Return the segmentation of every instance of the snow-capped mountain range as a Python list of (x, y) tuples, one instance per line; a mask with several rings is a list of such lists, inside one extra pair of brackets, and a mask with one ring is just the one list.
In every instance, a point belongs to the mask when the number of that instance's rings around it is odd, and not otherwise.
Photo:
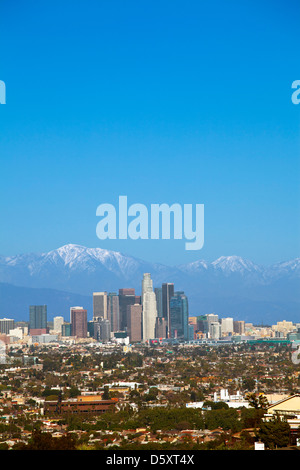
[[(73, 244), (69, 244), (46, 253), (23, 254), (9, 257), (0, 256), (0, 283), (3, 287), (0, 291), (0, 315), (16, 315), (16, 303), (18, 294), (12, 295), (11, 289), (30, 289), (32, 301), (35, 293), (41, 289), (53, 289), (62, 293), (71, 302), (74, 295), (81, 296), (90, 306), (92, 292), (99, 291), (117, 292), (119, 288), (133, 287), (140, 293), (143, 273), (150, 271), (154, 287), (159, 287), (164, 282), (174, 282), (176, 290), (184, 290), (188, 296), (191, 314), (210, 313), (214, 311), (220, 314), (250, 321), (256, 318), (264, 322), (271, 316), (300, 321), (300, 257), (287, 262), (278, 263), (268, 267), (259, 265), (238, 256), (223, 256), (212, 262), (201, 260), (174, 267), (144, 261), (121, 253), (100, 248), (90, 248)], [(48, 292), (44, 304), (50, 295), (52, 312), (57, 315), (61, 308), (58, 301), (55, 305), (55, 297)], [(25, 308), (27, 313), (28, 307), (26, 303)]]

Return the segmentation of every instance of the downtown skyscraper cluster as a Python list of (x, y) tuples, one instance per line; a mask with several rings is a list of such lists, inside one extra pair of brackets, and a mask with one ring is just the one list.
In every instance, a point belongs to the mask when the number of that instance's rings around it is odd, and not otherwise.
[[(144, 273), (141, 284), (141, 295), (137, 295), (134, 288), (120, 288), (118, 292), (109, 292), (103, 291), (93, 292), (93, 314), (92, 321), (87, 321), (88, 315), (87, 309), (81, 306), (70, 307), (70, 320), (66, 323), (63, 317), (55, 317), (55, 323), (60, 325), (53, 329), (64, 337), (70, 336), (80, 338), (92, 337), (98, 341), (109, 341), (113, 336), (122, 338), (129, 337), (130, 343), (139, 342), (147, 343), (159, 339), (174, 339), (189, 340), (189, 321), (188, 300), (183, 291), (175, 292), (173, 283), (163, 283), (161, 287), (153, 288), (153, 283), (150, 273)], [(31, 335), (47, 334), (47, 306), (31, 305), (30, 312), (29, 330)]]
[(169, 338), (180, 338), (184, 340), (189, 339), (188, 316), (189, 318), (188, 305), (188, 300), (184, 292), (175, 292), (173, 283), (163, 283), (161, 287), (153, 289), (153, 283), (150, 273), (144, 273), (142, 281), (141, 295), (136, 295), (135, 289), (131, 288), (125, 288), (119, 289), (119, 293), (93, 292), (93, 319), (94, 325), (100, 325), (94, 335), (98, 339), (103, 340), (105, 335), (109, 334), (108, 329), (112, 332), (127, 332), (131, 342), (148, 342), (156, 338), (164, 339)]

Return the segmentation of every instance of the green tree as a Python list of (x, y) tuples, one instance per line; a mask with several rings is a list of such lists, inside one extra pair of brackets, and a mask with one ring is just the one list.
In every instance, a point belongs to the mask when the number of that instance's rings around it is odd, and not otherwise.
[(76, 450), (76, 439), (72, 436), (68, 434), (61, 437), (54, 437), (49, 433), (38, 430), (34, 430), (31, 437), (30, 441), (26, 444), (19, 444), (14, 446), (14, 450)]
[(80, 395), (80, 390), (75, 386), (71, 386), (70, 390), (68, 392), (69, 397), (71, 398), (75, 398)]
[(152, 401), (156, 399), (158, 394), (158, 389), (155, 387), (151, 387), (149, 390), (148, 394), (146, 394), (144, 398), (145, 398), (146, 401)]
[(104, 387), (104, 392), (102, 398), (104, 400), (109, 400), (110, 398), (110, 396), (109, 387), (107, 386)]
[(219, 401), (221, 402), (215, 402), (206, 400), (205, 402), (204, 400), (204, 407), (209, 407), (213, 410), (222, 409), (228, 409), (229, 407), (229, 405), (225, 402)]
[(290, 427), (286, 420), (282, 419), (278, 416), (275, 416), (269, 421), (262, 422), (260, 428), (258, 432), (258, 438), (265, 444), (267, 448), (272, 449), (285, 447), (289, 445), (290, 435)]
[(255, 388), (256, 384), (255, 380), (251, 377), (247, 377), (243, 379), (243, 388), (250, 391), (251, 393)]
[(210, 410), (206, 411), (204, 416), (206, 429), (207, 428), (211, 430), (219, 427), (225, 430), (231, 430), (234, 432), (241, 431), (241, 424), (239, 419), (239, 415), (236, 409), (228, 408), (230, 409), (224, 409)]
[(243, 407), (241, 410), (241, 416), (240, 414), (242, 426), (244, 428), (255, 428), (259, 427), (262, 419), (265, 413), (264, 410), (256, 408), (247, 408)]

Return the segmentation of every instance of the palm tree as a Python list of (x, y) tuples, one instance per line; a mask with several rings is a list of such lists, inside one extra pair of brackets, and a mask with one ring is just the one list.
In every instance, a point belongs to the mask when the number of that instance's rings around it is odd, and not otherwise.
[(257, 396), (254, 392), (250, 393), (250, 392), (246, 394), (246, 399), (249, 403), (249, 405), (256, 409), (258, 409), (267, 410), (267, 409), (269, 405), (268, 401), (265, 395), (261, 393)]

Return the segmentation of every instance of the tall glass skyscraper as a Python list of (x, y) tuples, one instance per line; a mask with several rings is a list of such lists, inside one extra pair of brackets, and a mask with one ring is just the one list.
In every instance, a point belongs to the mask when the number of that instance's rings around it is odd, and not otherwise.
[(171, 298), (174, 294), (174, 284), (172, 283), (163, 283), (162, 286), (162, 301), (163, 317), (166, 319), (167, 323), (168, 333), (168, 337), (171, 337), (171, 332), (170, 311), (170, 300)]
[(188, 321), (189, 317), (188, 304), (188, 300), (186, 296), (183, 291), (179, 291), (174, 293), (170, 300), (170, 313), (171, 335), (172, 338), (181, 338), (185, 340), (189, 340), (189, 332)]
[(120, 330), (120, 322), (119, 301), (119, 297), (117, 293), (109, 293), (107, 299), (107, 318), (109, 321), (111, 326), (111, 330), (112, 332), (116, 332)]
[(160, 287), (161, 288), (156, 288), (154, 289), (156, 297), (157, 309), (157, 314), (159, 318), (163, 317), (163, 311), (162, 294), (162, 288)]
[(30, 330), (35, 329), (46, 329), (47, 327), (47, 306), (45, 305), (31, 305), (29, 308), (29, 326)]
[(122, 331), (126, 330), (127, 326), (127, 308), (129, 305), (133, 305), (137, 303), (137, 298), (135, 294), (135, 289), (133, 288), (121, 288), (123, 289), (119, 289), (119, 327), (121, 331)]

